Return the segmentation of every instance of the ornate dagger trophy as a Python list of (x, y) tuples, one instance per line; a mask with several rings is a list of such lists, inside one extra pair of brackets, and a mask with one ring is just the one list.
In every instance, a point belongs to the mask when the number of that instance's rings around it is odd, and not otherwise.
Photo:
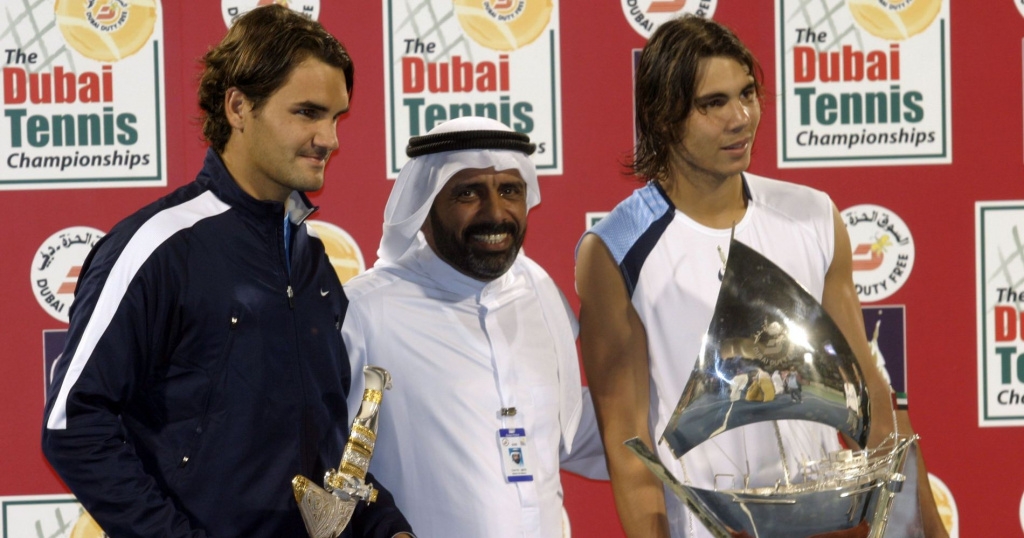
[(358, 415), (354, 418), (338, 470), (330, 469), (325, 473), (323, 489), (302, 475), (296, 475), (292, 481), (293, 491), (310, 538), (334, 538), (341, 534), (348, 524), (358, 501), (375, 502), (378, 492), (365, 481), (376, 440), (378, 414), (384, 390), (391, 388), (391, 377), (388, 371), (380, 367), (368, 366), (364, 368), (365, 388)]
[[(675, 458), (681, 458), (690, 450), (725, 431), (745, 425), (787, 419), (813, 421), (832, 426), (865, 447), (870, 424), (867, 391), (859, 365), (842, 333), (816, 300), (779, 267), (746, 245), (733, 240), (714, 314), (693, 371), (661, 438)], [(803, 463), (791, 475), (779, 426), (775, 423), (776, 445), (762, 448), (779, 452), (782, 472), (774, 484), (750, 487), (749, 470), (741, 485), (726, 489), (701, 489), (679, 481), (638, 437), (625, 443), (677, 495), (713, 535), (720, 537), (803, 537), (870, 524), (870, 537), (882, 537), (895, 497), (906, 480), (902, 469), (917, 436), (892, 435), (872, 450), (840, 450)], [(771, 378), (785, 375), (784, 390), (776, 390)]]

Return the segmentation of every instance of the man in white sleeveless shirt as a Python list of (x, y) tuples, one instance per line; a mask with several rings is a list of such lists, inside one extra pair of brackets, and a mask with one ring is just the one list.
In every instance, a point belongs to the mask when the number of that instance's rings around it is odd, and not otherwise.
[[(638, 141), (632, 169), (646, 183), (582, 238), (577, 253), (576, 284), (581, 302), (580, 320), (583, 361), (605, 445), (617, 508), (625, 531), (630, 537), (711, 536), (698, 521), (622, 443), (637, 435), (649, 446), (661, 435), (692, 371), (716, 303), (731, 235), (779, 265), (820, 301), (854, 348), (866, 378), (875, 419), (867, 445), (876, 446), (893, 428), (890, 389), (871, 360), (853, 280), (851, 246), (837, 209), (825, 192), (746, 173), (761, 112), (762, 74), (755, 58), (733, 33), (714, 21), (687, 16), (662, 24), (644, 48), (636, 72), (636, 121)], [(663, 442), (657, 445), (659, 458), (679, 480), (702, 489), (722, 488), (721, 476), (749, 477), (751, 487), (773, 484), (782, 460), (772, 423), (758, 423), (720, 434), (676, 460)], [(819, 458), (840, 447), (836, 429), (804, 421), (778, 421), (789, 469), (799, 469), (797, 462)], [(927, 536), (944, 536), (921, 460), (919, 484)], [(868, 529), (860, 528), (834, 536), (865, 536)], [(905, 415), (899, 431), (910, 431)]]

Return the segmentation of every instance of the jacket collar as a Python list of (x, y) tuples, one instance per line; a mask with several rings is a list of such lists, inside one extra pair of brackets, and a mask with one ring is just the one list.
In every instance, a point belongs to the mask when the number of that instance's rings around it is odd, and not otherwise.
[(204, 161), (203, 167), (196, 180), (204, 187), (209, 189), (219, 198), (232, 206), (243, 210), (256, 218), (268, 218), (279, 219), (286, 209), (292, 223), (296, 225), (300, 224), (311, 214), (319, 208), (313, 205), (304, 193), (297, 191), (293, 191), (284, 205), (279, 202), (258, 200), (243, 191), (228, 171), (219, 154), (212, 148), (208, 148)]

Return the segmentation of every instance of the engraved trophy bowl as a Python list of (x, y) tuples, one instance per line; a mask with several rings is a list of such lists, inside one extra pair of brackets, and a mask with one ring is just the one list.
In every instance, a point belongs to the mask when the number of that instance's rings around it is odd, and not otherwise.
[[(756, 423), (795, 419), (830, 425), (865, 447), (870, 425), (867, 390), (861, 368), (842, 333), (815, 298), (783, 270), (746, 245), (732, 239), (715, 311), (691, 376), (661, 438), (675, 458), (680, 458), (697, 446), (729, 430)], [(742, 487), (704, 489), (681, 483), (637, 437), (625, 442), (716, 537), (801, 537), (871, 525), (870, 537), (881, 536), (895, 495), (906, 479), (901, 473), (908, 451), (917, 437), (893, 437), (874, 450), (839, 450), (817, 460), (802, 462), (799, 477), (791, 477), (782, 453), (783, 474), (774, 485), (750, 487), (744, 479)]]

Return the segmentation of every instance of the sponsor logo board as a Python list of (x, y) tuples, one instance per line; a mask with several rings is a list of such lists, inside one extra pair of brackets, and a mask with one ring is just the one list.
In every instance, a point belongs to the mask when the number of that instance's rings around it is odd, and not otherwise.
[(895, 212), (881, 206), (870, 204), (852, 206), (841, 213), (850, 238), (853, 259), (852, 263), (854, 284), (861, 303), (876, 302), (890, 297), (900, 289), (909, 277), (915, 260), (915, 244), (909, 228)]
[(661, 24), (671, 19), (687, 14), (708, 18), (712, 18), (717, 7), (719, 0), (620, 0), (624, 16), (634, 30), (645, 39), (650, 37)]
[(1024, 201), (976, 202), (976, 263), (978, 356), (979, 426), (1024, 426), (1024, 304)]
[(306, 16), (314, 20), (318, 20), (320, 9), (320, 4), (319, 0), (302, 0), (298, 1), (294, 0), (290, 1), (286, 0), (221, 0), (221, 11), (225, 26), (230, 28), (236, 19), (251, 10), (264, 5), (275, 4), (283, 5), (296, 12)]
[(901, 305), (888, 305), (886, 306), (869, 306), (861, 307), (870, 350), (885, 379), (898, 394), (907, 394), (907, 375), (905, 338), (905, 307)]
[(75, 226), (57, 232), (43, 241), (33, 259), (30, 275), (33, 294), (41, 307), (54, 318), (68, 324), (70, 307), (82, 265), (94, 245), (105, 235), (102, 231), (87, 226)]
[(320, 238), (324, 245), (326, 253), (339, 279), (343, 284), (366, 269), (364, 259), (359, 246), (347, 231), (329, 222), (316, 220), (307, 220), (306, 223), (310, 228), (313, 234)]
[(782, 168), (875, 165), (948, 164), (952, 161), (950, 74), (950, 20), (947, 0), (824, 0), (820, 2), (777, 0), (776, 13), (778, 166)]
[(551, 0), (427, 0), (417, 3), (388, 0), (383, 3), (384, 11), (387, 176), (394, 179), (407, 160), (404, 149), (410, 137), (422, 135), (444, 121), (464, 116), (484, 116), (501, 121), (516, 131), (529, 135), (538, 148), (532, 157), (539, 174), (562, 174), (559, 22), (557, 4)]
[(586, 222), (585, 229), (588, 230), (590, 229), (611, 212), (603, 211), (605, 212), (586, 212), (585, 217)]
[(949, 538), (959, 538), (959, 521), (958, 510), (955, 499), (947, 485), (943, 481), (933, 474), (929, 473), (928, 476), (930, 485), (939, 515), (945, 528), (949, 534)]
[(0, 497), (0, 527), (2, 531), (0, 538), (17, 538), (34, 537), (57, 538), (104, 538), (104, 534), (73, 496), (69, 495), (32, 495), (30, 496), (8, 496)]
[(155, 186), (166, 186), (166, 155), (161, 2), (58, 0), (54, 2), (19, 2), (4, 0), (10, 30), (0, 33), (0, 48), (3, 52), (0, 136), (0, 189), (16, 190), (31, 189)]

